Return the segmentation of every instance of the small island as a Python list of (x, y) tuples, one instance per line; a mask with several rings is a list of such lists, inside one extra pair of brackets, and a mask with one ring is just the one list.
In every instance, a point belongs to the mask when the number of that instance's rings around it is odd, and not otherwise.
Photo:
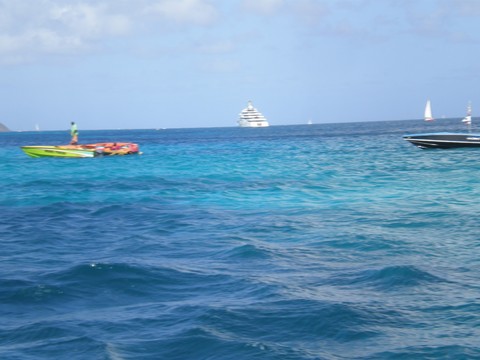
[(6, 132), (10, 131), (4, 124), (0, 123), (0, 132)]

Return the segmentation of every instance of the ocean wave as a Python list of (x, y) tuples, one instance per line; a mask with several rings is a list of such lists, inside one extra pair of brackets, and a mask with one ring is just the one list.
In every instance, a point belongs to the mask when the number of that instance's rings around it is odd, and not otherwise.
[(262, 302), (244, 309), (240, 308), (231, 308), (227, 309), (213, 308), (202, 316), (202, 321), (223, 331), (234, 334), (247, 334), (253, 339), (268, 339), (272, 341), (284, 341), (292, 331), (303, 341), (318, 339), (334, 339), (338, 341), (345, 341), (349, 339), (369, 338), (377, 335), (375, 331), (368, 330), (368, 324), (377, 324), (387, 321), (384, 315), (377, 312), (370, 312), (352, 304), (297, 299), (293, 300), (283, 300), (272, 302)]
[(66, 358), (66, 354), (70, 354), (68, 358), (103, 358), (105, 355), (105, 346), (103, 342), (93, 336), (88, 334), (88, 330), (82, 329), (78, 324), (58, 321), (33, 321), (26, 325), (8, 332), (0, 331), (1, 338), (0, 347), (3, 359), (23, 359), (54, 358), (59, 359)]
[(404, 291), (405, 288), (410, 288), (433, 285), (448, 282), (447, 280), (432, 274), (415, 266), (407, 265), (400, 265), (396, 266), (388, 266), (378, 269), (371, 269), (361, 270), (357, 272), (351, 272), (339, 273), (328, 280), (328, 283), (340, 286), (352, 286), (360, 288), (372, 288), (386, 292)]
[[(477, 346), (451, 345), (446, 345), (440, 344), (437, 346), (400, 346), (394, 351), (388, 351), (369, 354), (367, 357), (361, 359), (370, 359), (374, 360), (381, 359), (405, 360), (410, 359), (476, 359), (480, 357), (480, 348)], [(448, 340), (444, 341), (448, 343)]]
[(244, 244), (228, 250), (224, 256), (229, 259), (237, 261), (244, 260), (252, 260), (250, 259), (264, 260), (271, 259), (272, 257), (271, 251), (264, 247), (252, 244)]
[(9, 279), (9, 280), (0, 280), (0, 300), (5, 304), (14, 305), (14, 307), (20, 306), (28, 304), (28, 305), (44, 303), (49, 303), (55, 300), (65, 301), (64, 292), (61, 287), (42, 283), (38, 283), (31, 281)]
[(108, 303), (113, 300), (115, 304), (129, 303), (135, 298), (150, 297), (153, 301), (156, 297), (162, 301), (180, 300), (186, 298), (198, 291), (206, 291), (210, 288), (228, 281), (228, 276), (188, 271), (184, 269), (175, 269), (171, 267), (165, 267), (129, 264), (125, 263), (92, 263), (78, 265), (62, 271), (48, 274), (44, 276), (44, 281), (59, 285), (65, 292), (69, 292), (86, 301), (90, 299), (103, 303)]
[(110, 359), (158, 358), (207, 360), (216, 359), (303, 359), (479, 358), (478, 251), (479, 184), (475, 179), (478, 151), (420, 151), (400, 139), (404, 130), (427, 126), (414, 121), (408, 122), (277, 127), (262, 129), (196, 129), (81, 132), (85, 138), (116, 137), (142, 143), (143, 156), (94, 159), (35, 159), (26, 157), (18, 147), (33, 140), (56, 144), (65, 134), (44, 132), (9, 134), (0, 155), (0, 228), (2, 247), (0, 258), (0, 354), (11, 359), (44, 359), (68, 357)]
[[(143, 339), (136, 337), (128, 339), (117, 346), (118, 353), (133, 357), (136, 348), (142, 348), (147, 356), (174, 359), (207, 359), (212, 357), (224, 359), (249, 359), (253, 358), (272, 359), (329, 359), (334, 353), (334, 348), (343, 342), (360, 341), (378, 337), (380, 333), (371, 329), (389, 322), (385, 315), (368, 311), (352, 304), (340, 304), (316, 301), (293, 300), (289, 301), (262, 302), (245, 307), (219, 307), (206, 304), (199, 306), (180, 307), (170, 309), (168, 319), (178, 319), (172, 322), (164, 317), (164, 323), (169, 324), (167, 332), (165, 328), (153, 338)], [(179, 321), (179, 314), (183, 314), (184, 321)], [(395, 315), (389, 314), (390, 319)]]

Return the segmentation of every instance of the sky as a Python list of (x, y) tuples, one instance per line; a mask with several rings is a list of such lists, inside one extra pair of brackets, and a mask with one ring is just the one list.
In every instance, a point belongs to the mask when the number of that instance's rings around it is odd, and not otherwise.
[(29, 131), (38, 126), (43, 130), (69, 129), (71, 120), (77, 122), (79, 129), (121, 129), (223, 127), (235, 126), (240, 112), (251, 99), (254, 106), (266, 116), (271, 125), (349, 122), (422, 119), (426, 100), (430, 98), (434, 117), (464, 117), (468, 101), (472, 101), (473, 117), (480, 108), (480, 93), (475, 84), (480, 84), (480, 0), (0, 0), (0, 121), (12, 130)]

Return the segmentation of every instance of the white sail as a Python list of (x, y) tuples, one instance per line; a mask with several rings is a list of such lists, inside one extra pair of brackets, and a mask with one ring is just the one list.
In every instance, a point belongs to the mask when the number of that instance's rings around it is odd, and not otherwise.
[(426, 102), (424, 117), (425, 121), (433, 121), (434, 119), (432, 115), (431, 105), (430, 100), (427, 100), (427, 104)]
[(471, 115), (472, 111), (471, 104), (470, 101), (467, 107), (467, 111), (466, 115), (462, 121), (463, 122), (467, 124), (467, 125), (471, 124)]
[(471, 106), (471, 102), (469, 102), (467, 107), (467, 111), (466, 115), (462, 120), (467, 126), (468, 127), (468, 131), (471, 132), (471, 126), (472, 122), (471, 117), (472, 110)]

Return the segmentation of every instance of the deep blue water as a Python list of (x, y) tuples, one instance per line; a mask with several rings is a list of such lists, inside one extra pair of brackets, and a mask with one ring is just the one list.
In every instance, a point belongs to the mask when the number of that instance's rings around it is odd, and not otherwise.
[(403, 133), (461, 129), (460, 121), (442, 120), (432, 124), (414, 121), (278, 126), (262, 129), (221, 128), (114, 131), (80, 131), (80, 142), (115, 141), (136, 141), (145, 154), (139, 156), (84, 159), (30, 159), (18, 148), (22, 145), (67, 143), (68, 130), (60, 132), (0, 133), (0, 359), (464, 359), (480, 359), (480, 237), (479, 233), (480, 203), (480, 149), (421, 150), (402, 140)]

